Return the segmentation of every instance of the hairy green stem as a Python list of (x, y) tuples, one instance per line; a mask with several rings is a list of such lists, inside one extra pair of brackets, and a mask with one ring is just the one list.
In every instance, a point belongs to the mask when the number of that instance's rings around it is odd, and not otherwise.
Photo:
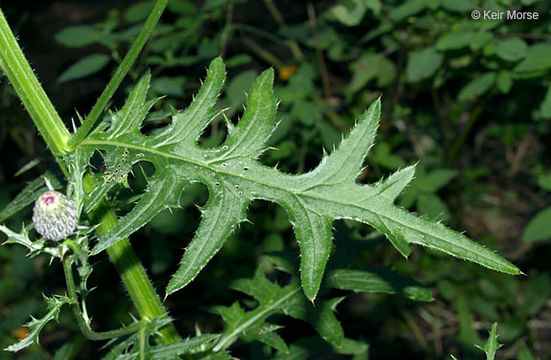
[(43, 89), (19, 46), (15, 37), (1, 9), (0, 10), (0, 65), (9, 79), (18, 95), (44, 139), (47, 145), (62, 167), (64, 166), (63, 162), (58, 160), (69, 150), (68, 143), (70, 138), (70, 134), (58, 114), (50, 100)]
[[(9, 26), (2, 11), (0, 9), (0, 66), (4, 71), (14, 87), (46, 143), (51, 150), (63, 172), (69, 174), (62, 156), (71, 150), (69, 144), (70, 134), (37, 79), (19, 46), (14, 35)], [(141, 317), (145, 319), (168, 316), (160, 300), (127, 239), (124, 240), (107, 249), (107, 251)], [(115, 75), (121, 78), (116, 81), (111, 81), (98, 101), (105, 106), (135, 60), (140, 50), (152, 31), (166, 5), (168, 0), (157, 0), (151, 15), (146, 22), (147, 31), (142, 31), (136, 42), (131, 48), (132, 56), (126, 56)], [(116, 215), (105, 202), (100, 202), (88, 215), (93, 222), (100, 223), (97, 230), (100, 235), (106, 234), (117, 222)], [(160, 330), (161, 335), (157, 341), (164, 343), (172, 342), (180, 339), (175, 327), (171, 324)], [(84, 179), (84, 186), (89, 191), (96, 186), (93, 178), (88, 174)], [(98, 116), (104, 110), (97, 103), (95, 107)], [(90, 130), (93, 126), (93, 122), (89, 120), (85, 121)], [(84, 136), (88, 135), (89, 130), (79, 132)]]
[(102, 332), (96, 332), (90, 329), (84, 318), (78, 303), (78, 296), (77, 294), (69, 256), (65, 256), (62, 262), (68, 291), (68, 294), (72, 301), (71, 306), (78, 325), (83, 335), (87, 338), (95, 341), (106, 340), (134, 333), (145, 327), (146, 321), (142, 320), (125, 327), (119, 329)]
[(75, 135), (71, 138), (69, 143), (72, 147), (76, 147), (81, 141), (85, 139), (96, 123), (109, 102), (140, 53), (156, 26), (163, 12), (167, 5), (168, 0), (157, 0), (141, 31), (131, 46), (128, 52), (120, 64), (109, 82), (83, 123), (79, 128)]
[[(109, 256), (125, 284), (132, 284), (126, 287), (128, 292), (132, 300), (141, 316), (148, 319), (152, 319), (158, 317), (167, 317), (166, 312), (143, 267), (136, 256), (127, 238), (125, 238), (108, 248), (107, 252)], [(117, 222), (117, 218), (115, 214), (104, 201), (100, 201), (88, 214), (92, 222), (99, 224), (96, 230), (99, 235), (105, 235), (114, 227)], [(166, 343), (181, 340), (173, 324), (170, 324), (160, 330), (161, 334), (160, 341)], [(96, 186), (95, 182), (91, 175), (85, 175), (83, 185), (86, 192), (93, 190)]]

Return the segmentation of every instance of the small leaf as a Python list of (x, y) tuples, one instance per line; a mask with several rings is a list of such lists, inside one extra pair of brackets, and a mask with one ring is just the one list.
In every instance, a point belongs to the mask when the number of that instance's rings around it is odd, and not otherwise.
[(502, 59), (507, 61), (514, 62), (518, 61), (522, 59), (526, 56), (528, 46), (525, 41), (519, 38), (510, 38), (499, 41), (496, 46), (496, 55)]
[(408, 278), (402, 277), (395, 273), (385, 268), (380, 269), (360, 270), (353, 270), (341, 269), (333, 271), (329, 274), (327, 280), (328, 286), (343, 290), (348, 290), (358, 292), (398, 294), (416, 301), (432, 301), (433, 299), (431, 292), (414, 281)]
[(309, 322), (316, 330), (322, 338), (336, 347), (342, 346), (345, 341), (343, 330), (335, 315), (335, 308), (344, 298), (335, 298), (327, 300), (322, 300), (314, 308), (303, 296), (298, 285), (294, 282), (282, 287), (268, 280), (259, 266), (252, 279), (239, 279), (232, 284), (232, 288), (238, 291), (246, 293), (258, 301), (258, 306), (250, 311), (243, 310), (237, 301), (229, 307), (217, 306), (211, 310), (215, 313), (221, 315), (227, 325), (223, 336), (213, 349), (215, 351), (228, 348), (238, 337), (243, 338), (247, 341), (256, 340), (264, 342), (277, 349), (285, 352), (279, 337), (271, 335), (267, 339), (264, 333), (278, 330), (277, 326), (265, 325), (266, 319), (275, 314), (285, 314), (297, 319)]
[(396, 7), (390, 11), (389, 16), (393, 21), (398, 22), (403, 20), (420, 12), (425, 9), (427, 5), (427, 1), (421, 0), (411, 0)]
[(288, 352), (288, 348), (283, 339), (276, 333), (271, 329), (276, 328), (280, 328), (276, 326), (265, 326), (260, 329), (258, 335), (256, 339), (264, 343), (278, 351), (283, 352)]
[(66, 360), (71, 358), (71, 354), (75, 351), (75, 342), (71, 342), (64, 345), (56, 351), (53, 360)]
[(58, 79), (60, 83), (72, 80), (83, 78), (98, 72), (106, 66), (110, 60), (109, 56), (102, 54), (93, 54), (79, 60), (73, 64), (62, 73)]
[(103, 36), (102, 32), (97, 28), (93, 26), (85, 25), (78, 26), (67, 27), (55, 34), (55, 39), (57, 42), (69, 47), (73, 47), (78, 48), (82, 47), (98, 42)]
[(5, 234), (8, 237), (4, 244), (18, 244), (23, 246), (27, 248), (29, 252), (28, 256), (33, 257), (41, 253), (46, 253), (52, 256), (61, 258), (61, 252), (60, 248), (56, 247), (50, 247), (46, 245), (46, 239), (40, 239), (35, 241), (31, 241), (28, 236), (28, 231), (24, 228), (21, 233), (17, 233), (11, 230), (4, 225), (0, 225), (0, 232)]
[(469, 47), (473, 50), (478, 50), (493, 38), (492, 34), (487, 32), (478, 32), (464, 31), (462, 32), (454, 32), (444, 33), (438, 40), (436, 44), (436, 49), (442, 51), (447, 51), (460, 49), (462, 48)]
[(365, 53), (352, 65), (353, 75), (352, 79), (348, 87), (348, 91), (352, 93), (356, 93), (365, 87), (371, 80), (376, 79), (377, 81), (377, 85), (382, 87), (391, 83), (395, 77), (396, 73), (395, 65), (382, 54), (374, 53)]
[(496, 84), (498, 89), (501, 93), (506, 94), (511, 90), (513, 83), (513, 79), (511, 73), (508, 71), (500, 71), (497, 76), (496, 80)]
[(340, 22), (347, 26), (355, 26), (359, 24), (363, 18), (365, 14), (367, 9), (364, 0), (352, 0), (350, 6), (343, 4), (338, 4), (333, 6), (330, 11), (335, 17)]
[(427, 172), (421, 167), (414, 181), (414, 185), (420, 190), (424, 192), (434, 193), (442, 188), (446, 185), (456, 176), (457, 176), (457, 172), (454, 170), (442, 168), (437, 169)]
[(547, 119), (551, 119), (551, 84), (550, 84), (547, 89), (544, 99), (540, 105), (540, 108), (539, 108), (542, 118)]
[(478, 96), (482, 95), (488, 91), (493, 85), (495, 81), (496, 77), (495, 73), (486, 73), (470, 82), (462, 88), (458, 95), (458, 101), (464, 101), (469, 100)]
[(153, 6), (153, 2), (148, 0), (142, 1), (134, 4), (127, 9), (124, 15), (125, 20), (129, 23), (135, 23), (140, 21), (145, 20), (149, 13), (150, 13)]
[(543, 174), (538, 177), (538, 186), (542, 189), (546, 190), (547, 191), (551, 191), (551, 173), (547, 173), (549, 174)]
[(27, 163), (17, 171), (14, 175), (15, 177), (19, 176), (33, 168), (37, 165), (40, 164), (41, 160), (40, 158), (37, 158), (33, 159)]
[(521, 62), (515, 67), (514, 71), (518, 73), (540, 71), (544, 70), (548, 70), (551, 66), (551, 45), (545, 42), (541, 42), (533, 45), (528, 48), (527, 53), (525, 59)]
[(551, 239), (551, 226), (548, 225), (551, 224), (551, 207), (548, 207), (537, 214), (532, 218), (524, 230), (522, 237), (523, 242), (536, 242)]
[(406, 72), (408, 81), (413, 82), (417, 82), (431, 77), (438, 69), (442, 63), (443, 59), (443, 55), (436, 51), (434, 47), (430, 47), (416, 51), (410, 53)]

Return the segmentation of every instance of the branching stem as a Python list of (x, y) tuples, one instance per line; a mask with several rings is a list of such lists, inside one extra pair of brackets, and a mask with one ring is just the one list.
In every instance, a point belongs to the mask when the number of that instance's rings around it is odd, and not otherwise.
[(65, 256), (63, 260), (63, 265), (68, 293), (71, 300), (71, 306), (79, 327), (83, 335), (87, 338), (95, 341), (106, 340), (134, 333), (143, 328), (146, 324), (146, 320), (141, 320), (130, 325), (119, 329), (102, 332), (96, 332), (90, 329), (84, 318), (84, 317), (78, 304), (78, 297), (71, 266), (70, 256)]
[(156, 26), (163, 12), (167, 5), (168, 0), (157, 0), (141, 31), (118, 67), (111, 79), (86, 118), (74, 136), (70, 139), (69, 146), (76, 147), (81, 141), (85, 139), (96, 123), (107, 106), (112, 97), (122, 82), (124, 78), (136, 60)]
[[(69, 143), (78, 144), (89, 132), (136, 59), (140, 51), (152, 32), (169, 0), (157, 0), (151, 13), (138, 37), (126, 56), (79, 131), (73, 139), (35, 75), (24, 55), (2, 11), (0, 9), (0, 66), (7, 76), (62, 170), (68, 176), (68, 172), (63, 158), (72, 148)], [(120, 275), (127, 290), (141, 317), (146, 320), (167, 316), (163, 306), (128, 240), (124, 239), (108, 249), (107, 252)], [(88, 215), (92, 221), (99, 224), (97, 231), (101, 235), (107, 233), (117, 222), (116, 215), (103, 200)], [(82, 316), (79, 307), (77, 319), (84, 334), (94, 340), (101, 340), (137, 331), (143, 324), (130, 326), (118, 332), (95, 333), (89, 329)], [(160, 336), (156, 339), (163, 344), (179, 340), (180, 338), (174, 326), (170, 324), (160, 330)], [(84, 184), (88, 191), (96, 186), (94, 180), (89, 174), (84, 177)], [(65, 271), (69, 287), (73, 273)]]

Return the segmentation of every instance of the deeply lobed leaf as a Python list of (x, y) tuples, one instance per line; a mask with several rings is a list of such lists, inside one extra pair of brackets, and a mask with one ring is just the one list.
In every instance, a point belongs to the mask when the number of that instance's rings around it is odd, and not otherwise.
[(221, 58), (211, 61), (205, 82), (197, 96), (186, 110), (173, 116), (171, 124), (155, 135), (148, 136), (140, 133), (139, 127), (150, 105), (145, 96), (150, 76), (146, 73), (141, 77), (121, 111), (117, 112), (109, 129), (95, 132), (78, 147), (90, 157), (98, 149), (103, 153), (110, 175), (104, 177), (106, 186), (115, 181), (123, 181), (134, 163), (144, 160), (153, 163), (156, 170), (150, 181), (147, 191), (132, 210), (106, 235), (100, 238), (92, 253), (96, 254), (136, 231), (162, 210), (177, 206), (180, 195), (190, 183), (200, 182), (206, 185), (210, 197), (202, 212), (202, 221), (197, 232), (185, 252), (179, 268), (166, 289), (167, 296), (187, 285), (219, 250), (237, 225), (244, 220), (249, 203), (256, 199), (272, 201), (285, 208), (292, 222), (301, 251), (301, 283), (305, 294), (312, 302), (317, 295), (332, 245), (332, 225), (335, 219), (353, 219), (370, 225), (385, 235), (402, 255), (407, 256), (410, 252), (409, 244), (419, 244), (508, 274), (519, 274), (519, 269), (492, 251), (441, 225), (418, 217), (394, 205), (395, 198), (413, 178), (414, 167), (408, 167), (375, 184), (361, 185), (355, 182), (367, 152), (373, 144), (380, 117), (380, 100), (375, 101), (363, 115), (347, 137), (333, 153), (323, 159), (319, 166), (309, 173), (298, 175), (287, 174), (263, 165), (255, 160), (265, 148), (265, 142), (274, 128), (276, 104), (272, 89), (273, 70), (267, 70), (258, 77), (248, 96), (246, 110), (240, 122), (234, 127), (230, 123), (227, 140), (221, 146), (204, 150), (196, 144), (205, 127), (216, 117), (215, 103), (224, 81), (225, 69)]

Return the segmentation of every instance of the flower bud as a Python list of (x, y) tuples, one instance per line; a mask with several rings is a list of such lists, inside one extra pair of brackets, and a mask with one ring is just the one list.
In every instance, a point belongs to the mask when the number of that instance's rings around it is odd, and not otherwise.
[(66, 238), (72, 234), (76, 228), (78, 221), (78, 216), (74, 202), (61, 193), (56, 191), (47, 191), (40, 196), (36, 201), (33, 211), (33, 222), (38, 233), (48, 240), (60, 241)]

